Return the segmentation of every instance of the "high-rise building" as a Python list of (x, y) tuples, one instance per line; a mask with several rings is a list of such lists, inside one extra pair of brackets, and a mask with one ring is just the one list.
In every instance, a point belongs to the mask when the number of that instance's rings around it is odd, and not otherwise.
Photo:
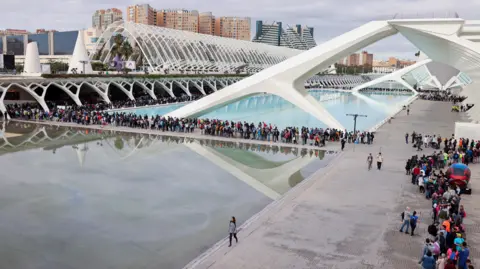
[(157, 14), (156, 10), (152, 8), (149, 4), (143, 4), (139, 5), (135, 5), (129, 6), (127, 8), (127, 21), (129, 21), (137, 23), (151, 25), (155, 25), (156, 18)]
[(100, 29), (105, 29), (112, 23), (123, 19), (123, 16), (122, 11), (116, 8), (110, 8), (112, 9), (102, 10), (97, 10), (92, 16), (92, 27), (94, 27)]
[(198, 32), (199, 24), (199, 15), (198, 11), (194, 10), (177, 9), (175, 10), (156, 10), (156, 20), (155, 25), (172, 29), (187, 31), (194, 32)]
[(214, 35), (215, 29), (215, 18), (211, 12), (205, 12), (199, 14), (199, 27), (198, 32), (202, 34)]
[(359, 55), (359, 64), (357, 65), (367, 65), (372, 66), (373, 62), (373, 54), (370, 54), (366, 51), (362, 51)]
[(256, 32), (255, 36), (252, 41), (271, 45), (275, 46), (279, 46), (292, 48), (302, 50), (307, 50), (312, 48), (316, 46), (313, 36), (313, 28), (309, 27), (302, 27), (301, 25), (297, 25), (293, 27), (288, 26), (285, 30), (282, 26), (282, 22), (275, 22), (271, 24), (266, 24), (261, 21), (256, 21)]
[(250, 40), (250, 26), (251, 20), (247, 17), (220, 17), (215, 19), (215, 35), (218, 36), (236, 39), (243, 40)]

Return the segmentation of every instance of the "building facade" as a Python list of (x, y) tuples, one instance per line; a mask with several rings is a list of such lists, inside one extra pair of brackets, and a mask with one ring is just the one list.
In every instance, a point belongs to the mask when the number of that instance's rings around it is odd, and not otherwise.
[(158, 26), (173, 29), (186, 31), (198, 33), (199, 29), (199, 15), (198, 11), (194, 10), (177, 9), (175, 10), (156, 10), (156, 18), (155, 25)]
[(287, 26), (284, 30), (282, 22), (275, 22), (271, 24), (267, 24), (262, 21), (256, 21), (256, 32), (255, 36), (252, 41), (271, 45), (285, 47), (302, 50), (307, 50), (312, 48), (316, 46), (313, 35), (314, 31), (313, 27), (302, 27), (301, 25), (297, 25), (294, 27)]
[(176, 9), (155, 9), (147, 4), (142, 5), (135, 5), (127, 7), (127, 21), (137, 23), (162, 27), (179, 30), (218, 36), (242, 40), (250, 40), (251, 19), (247, 17), (216, 17), (210, 12), (206, 12), (200, 13), (196, 10)]
[(250, 18), (244, 17), (246, 18), (236, 17), (220, 17), (215, 19), (215, 35), (217, 36), (236, 39), (241, 40), (251, 40), (250, 35), (250, 25), (251, 21)]
[(97, 10), (92, 16), (92, 27), (101, 29), (105, 29), (112, 23), (123, 19), (123, 15), (122, 11), (116, 8), (110, 8), (112, 9), (102, 10)]
[(210, 35), (214, 35), (215, 31), (215, 18), (212, 13), (213, 12), (205, 12), (199, 14), (199, 23), (198, 33)]
[(155, 9), (153, 8), (148, 4), (144, 4), (140, 5), (135, 5), (129, 6), (127, 7), (127, 11), (126, 18), (127, 16), (127, 21), (131, 22), (144, 24), (149, 25), (155, 25), (157, 13)]
[(357, 54), (357, 53), (352, 54), (338, 61), (337, 64), (341, 65), (350, 66), (373, 66), (374, 61), (373, 60), (373, 54), (371, 54), (366, 51), (362, 51), (362, 52)]

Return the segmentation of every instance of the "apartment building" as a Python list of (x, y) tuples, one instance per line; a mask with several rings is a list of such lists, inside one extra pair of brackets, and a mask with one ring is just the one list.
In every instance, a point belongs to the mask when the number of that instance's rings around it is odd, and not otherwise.
[(156, 24), (156, 20), (157, 14), (156, 10), (153, 8), (148, 4), (143, 4), (139, 5), (135, 5), (129, 6), (127, 8), (127, 21), (143, 24), (150, 25), (154, 25)]
[(230, 17), (220, 17), (215, 19), (215, 35), (217, 36), (230, 38), (242, 40), (250, 40), (250, 18)]
[(123, 20), (123, 15), (122, 11), (116, 8), (110, 8), (112, 9), (102, 10), (97, 10), (92, 16), (92, 27), (105, 30), (111, 23), (118, 21)]
[(155, 25), (172, 29), (187, 31), (198, 33), (199, 31), (199, 15), (198, 11), (194, 10), (177, 9), (175, 10), (172, 9), (168, 10), (156, 10), (156, 18)]

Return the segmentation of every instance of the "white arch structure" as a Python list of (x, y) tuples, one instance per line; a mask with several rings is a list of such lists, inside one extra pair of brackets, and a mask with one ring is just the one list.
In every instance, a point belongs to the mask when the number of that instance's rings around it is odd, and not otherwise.
[(405, 81), (403, 77), (409, 73), (414, 71), (414, 70), (425, 66), (433, 60), (429, 59), (425, 59), (414, 64), (385, 75), (377, 78), (368, 82), (355, 87), (352, 90), (352, 94), (370, 104), (375, 106), (382, 107), (386, 110), (394, 110), (394, 108), (389, 107), (386, 105), (370, 98), (362, 94), (360, 90), (374, 86), (384, 82), (391, 81), (397, 82), (413, 92), (415, 97), (419, 94), (410, 84)]
[(276, 65), (266, 69), (222, 90), (176, 110), (168, 114), (168, 116), (180, 117), (199, 116), (217, 108), (246, 97), (264, 92), (278, 95), (319, 119), (331, 127), (343, 129), (342, 125), (320, 104), (313, 99), (306, 91), (303, 84), (309, 78), (327, 68), (337, 60), (389, 36), (400, 33), (404, 36), (432, 60), (450, 65), (468, 74), (474, 72), (480, 68), (480, 46), (463, 34), (464, 26), (469, 25), (467, 21), (459, 18), (450, 18), (446, 19), (404, 19), (384, 21), (373, 21), (326, 42), (312, 49), (290, 58)]
[[(137, 51), (126, 60), (138, 60), (141, 53), (145, 63), (150, 67), (152, 72), (159, 72), (166, 69), (173, 70), (184, 70), (197, 71), (206, 73), (232, 71), (243, 69), (248, 72), (257, 72), (265, 68), (279, 63), (290, 57), (299, 54), (300, 50), (263, 44), (184, 31), (129, 22), (118, 21), (108, 27), (99, 39), (105, 41), (103, 48), (98, 42), (94, 52), (100, 51), (100, 60), (105, 63), (112, 61), (115, 56), (110, 52), (114, 44), (110, 45), (113, 36), (119, 33), (126, 37)], [(90, 59), (95, 59), (94, 53), (90, 53)]]

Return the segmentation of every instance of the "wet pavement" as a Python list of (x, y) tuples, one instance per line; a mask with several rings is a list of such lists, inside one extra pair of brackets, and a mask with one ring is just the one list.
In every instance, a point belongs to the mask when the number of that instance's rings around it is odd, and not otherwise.
[[(212, 269), (235, 268), (336, 268), (340, 269), (401, 268), (417, 268), (427, 227), (430, 223), (430, 201), (426, 200), (410, 182), (404, 171), (406, 159), (417, 153), (411, 144), (405, 145), (404, 136), (406, 132), (411, 134), (414, 130), (423, 134), (439, 134), (443, 137), (451, 135), (454, 131), (454, 122), (460, 120), (460, 114), (450, 112), (451, 105), (447, 103), (424, 101), (419, 100), (411, 105), (411, 112), (409, 116), (402, 112), (388, 124), (378, 130), (374, 144), (370, 146), (359, 146), (347, 145), (346, 151), (335, 159), (331, 165), (300, 185), (247, 224), (239, 233), (239, 243), (229, 249), (225, 240), (217, 244), (205, 254), (190, 263), (187, 268)], [(473, 195), (464, 197), (463, 200), (468, 216), (465, 221), (468, 241), (471, 248), (471, 256), (474, 260), (480, 258), (480, 254), (477, 249), (479, 238), (480, 209), (478, 196), (480, 172), (477, 164), (472, 169), (472, 183)], [(412, 237), (398, 232), (401, 212), (407, 205), (421, 214), (416, 236)], [(367, 170), (366, 159), (369, 152), (375, 156), (380, 150), (385, 159), (382, 170)], [(423, 153), (429, 153), (431, 149), (426, 149)]]

